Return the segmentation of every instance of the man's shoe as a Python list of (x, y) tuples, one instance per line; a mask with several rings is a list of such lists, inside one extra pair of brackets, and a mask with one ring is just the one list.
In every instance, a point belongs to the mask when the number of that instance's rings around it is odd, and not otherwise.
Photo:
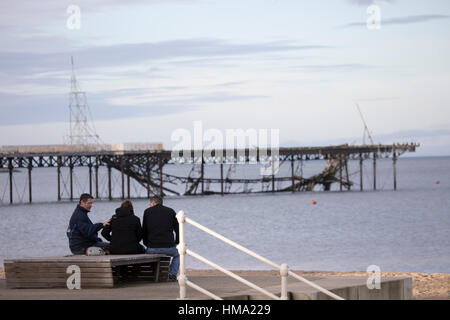
[(168, 277), (167, 281), (169, 282), (173, 282), (177, 281), (177, 276), (175, 275), (169, 274)]

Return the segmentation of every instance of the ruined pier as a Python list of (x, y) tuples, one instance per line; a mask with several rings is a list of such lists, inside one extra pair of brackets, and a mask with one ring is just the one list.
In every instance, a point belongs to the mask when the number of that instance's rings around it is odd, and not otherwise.
[[(88, 171), (89, 187), (86, 191), (99, 199), (99, 167), (107, 168), (108, 184), (108, 199), (113, 200), (111, 174), (113, 169), (120, 172), (121, 199), (131, 198), (130, 189), (130, 180), (134, 179), (147, 190), (147, 197), (154, 195), (196, 195), (262, 192), (284, 192), (313, 191), (316, 185), (321, 185), (325, 191), (330, 190), (330, 186), (335, 183), (339, 184), (339, 190), (350, 190), (354, 184), (349, 178), (348, 161), (359, 161), (359, 181), (360, 191), (363, 191), (363, 161), (372, 161), (373, 190), (377, 190), (377, 158), (391, 158), (393, 165), (392, 189), (397, 190), (397, 160), (402, 154), (415, 151), (419, 145), (414, 143), (385, 145), (347, 145), (308, 147), (278, 148), (276, 151), (269, 149), (198, 150), (180, 151), (163, 150), (161, 146), (147, 148), (143, 150), (103, 149), (96, 146), (34, 146), (29, 148), (8, 146), (0, 148), (0, 170), (9, 175), (9, 203), (13, 204), (13, 177), (16, 170), (22, 168), (28, 171), (28, 202), (32, 203), (32, 170), (36, 168), (49, 167), (55, 168), (57, 175), (57, 190), (56, 201), (77, 199), (73, 186), (73, 167), (85, 167)], [(255, 178), (234, 177), (224, 173), (224, 165), (234, 165), (263, 162), (267, 164), (290, 162), (291, 170), (290, 175), (277, 176), (274, 172)], [(295, 169), (300, 161), (325, 160), (327, 165), (323, 172), (311, 177), (302, 177)], [(164, 166), (173, 166), (181, 164), (192, 166), (190, 175), (175, 175), (163, 171)], [(61, 171), (64, 167), (69, 169), (69, 193), (67, 198), (63, 198), (61, 192)], [(220, 177), (206, 177), (204, 165), (220, 165)], [(240, 184), (244, 186), (240, 192), (230, 192), (232, 184)], [(281, 188), (276, 187), (277, 182), (289, 182), (289, 186)], [(173, 186), (185, 185), (184, 193), (173, 189)], [(216, 185), (218, 191), (210, 191), (209, 185)], [(261, 187), (249, 189), (245, 187), (250, 184)]]

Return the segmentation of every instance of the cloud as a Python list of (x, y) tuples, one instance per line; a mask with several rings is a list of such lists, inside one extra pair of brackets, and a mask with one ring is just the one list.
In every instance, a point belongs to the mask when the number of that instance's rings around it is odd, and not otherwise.
[(155, 5), (169, 3), (189, 3), (198, 2), (198, 0), (146, 0), (144, 4), (142, 0), (98, 0), (94, 1), (90, 0), (78, 0), (74, 1), (70, 0), (62, 0), (58, 1), (48, 0), (42, 0), (38, 1), (4, 1), (0, 2), (0, 16), (2, 24), (28, 22), (37, 22), (42, 23), (42, 19), (49, 20), (65, 19), (67, 15), (66, 9), (71, 5), (76, 5), (80, 8), (81, 14), (102, 11), (112, 7), (116, 8), (133, 5)]
[[(182, 93), (183, 87), (179, 86), (168, 86), (156, 88), (126, 89), (105, 93), (92, 93), (87, 96), (87, 101), (95, 121), (101, 120), (122, 119), (144, 116), (156, 116), (186, 112), (196, 110), (202, 107), (212, 107), (219, 103), (223, 103), (268, 98), (264, 95), (257, 95), (241, 94), (225, 91), (207, 91), (203, 93)], [(22, 96), (0, 93), (0, 115), (0, 126), (5, 125), (30, 124), (60, 122), (68, 122), (69, 112), (69, 100), (67, 94), (61, 95), (57, 94), (47, 95), (42, 99), (37, 99), (34, 95)]]
[(353, 5), (365, 7), (367, 7), (373, 4), (375, 4), (381, 2), (385, 2), (392, 3), (395, 1), (393, 0), (347, 0), (347, 2)]
[(180, 94), (176, 95), (172, 94), (158, 96), (153, 94), (145, 93), (137, 95), (127, 95), (111, 99), (110, 102), (112, 105), (125, 106), (144, 106), (148, 107), (157, 106), (163, 107), (167, 106), (182, 105), (189, 106), (210, 103), (220, 103), (240, 100), (244, 100), (266, 98), (266, 96), (260, 95), (250, 95), (234, 94), (222, 91), (218, 91), (214, 92), (210, 92), (205, 94)]
[[(207, 61), (210, 68), (221, 66), (232, 58), (238, 68), (241, 59), (264, 57), (268, 54), (329, 48), (323, 45), (308, 45), (295, 43), (288, 41), (279, 41), (256, 43), (236, 43), (215, 39), (191, 39), (189, 40), (176, 40), (146, 43), (88, 47), (72, 51), (42, 53), (30, 52), (0, 52), (0, 98), (2, 102), (0, 109), (1, 118), (0, 125), (65, 121), (68, 113), (68, 97), (70, 73), (70, 55), (74, 56), (77, 75), (81, 81), (81, 88), (89, 92), (88, 97), (89, 104), (96, 107), (92, 110), (95, 120), (126, 118), (147, 115), (158, 115), (172, 113), (180, 113), (204, 107), (214, 106), (218, 103), (267, 98), (263, 95), (248, 93), (244, 94), (235, 89), (246, 82), (241, 80), (231, 80), (226, 77), (206, 84), (201, 82), (188, 87), (175, 80), (188, 67), (198, 67), (203, 61)], [(157, 87), (151, 80), (157, 78), (170, 80), (161, 82)]]
[(377, 98), (361, 98), (355, 99), (355, 102), (372, 102), (389, 101), (393, 101), (401, 99), (398, 97), (379, 97)]
[[(384, 19), (383, 17), (381, 20), (381, 26), (386, 25), (410, 24), (438, 20), (445, 20), (450, 18), (450, 15), (430, 14), (427, 15), (418, 15), (401, 17)], [(349, 28), (354, 27), (367, 26), (367, 22), (356, 22), (350, 23), (342, 26), (339, 28)]]
[(379, 138), (385, 140), (390, 139), (394, 139), (398, 137), (405, 138), (409, 137), (415, 139), (423, 137), (431, 137), (446, 136), (450, 136), (450, 130), (444, 129), (440, 129), (438, 130), (404, 130), (395, 132), (388, 134), (379, 135)]
[(299, 45), (286, 41), (246, 44), (238, 44), (216, 39), (192, 39), (188, 40), (175, 40), (150, 43), (128, 44), (105, 46), (97, 46), (65, 52), (48, 53), (0, 52), (0, 70), (6, 73), (27, 73), (59, 70), (68, 69), (71, 54), (75, 57), (76, 64), (85, 68), (95, 68), (109, 66), (121, 66), (148, 61), (176, 59), (190, 57), (216, 57), (235, 56), (276, 52), (318, 49), (329, 48), (322, 45)]
[(317, 65), (297, 66), (291, 67), (289, 68), (296, 71), (311, 72), (348, 72), (367, 69), (371, 68), (375, 68), (373, 66), (362, 64), (333, 64), (331, 65)]
[(67, 95), (48, 95), (43, 99), (38, 99), (34, 96), (20, 96), (0, 93), (0, 101), (3, 101), (0, 105), (0, 126), (17, 124), (34, 123), (56, 122), (61, 121), (68, 121), (69, 116), (68, 101)]
[(214, 85), (214, 86), (219, 87), (228, 87), (239, 86), (246, 83), (246, 81), (228, 81), (230, 82), (219, 83)]
[(133, 6), (137, 7), (183, 3), (195, 3), (199, 0), (129, 0), (125, 1), (115, 0), (76, 0), (78, 1), (66, 0), (53, 1), (51, 0), (29, 1), (0, 1), (0, 39), (2, 39), (2, 46), (1, 51), (24, 52), (37, 52), (42, 53), (53, 52), (62, 48), (74, 48), (78, 45), (83, 45), (86, 40), (95, 43), (99, 39), (85, 35), (82, 42), (80, 38), (59, 36), (54, 38), (52, 30), (56, 24), (65, 30), (67, 20), (70, 15), (67, 10), (70, 5), (75, 5), (79, 7), (81, 12), (81, 17), (92, 14), (99, 13), (119, 11), (126, 7)]

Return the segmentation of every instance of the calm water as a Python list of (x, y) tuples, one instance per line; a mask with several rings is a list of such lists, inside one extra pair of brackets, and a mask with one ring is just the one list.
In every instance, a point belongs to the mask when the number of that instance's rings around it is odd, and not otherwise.
[[(433, 158), (400, 158), (398, 165), (398, 191), (392, 191), (392, 160), (382, 160), (378, 162), (377, 186), (380, 190), (372, 191), (371, 162), (367, 161), (364, 170), (364, 192), (354, 191), (334, 191), (297, 193), (166, 198), (165, 204), (177, 210), (184, 210), (189, 217), (242, 245), (278, 263), (287, 263), (292, 269), (342, 271), (366, 270), (369, 265), (378, 265), (382, 271), (450, 273), (450, 157)], [(33, 174), (33, 199), (40, 203), (7, 205), (9, 199), (8, 174), (0, 174), (0, 264), (5, 258), (69, 254), (65, 229), (76, 203), (66, 202), (56, 203), (56, 169), (34, 169)], [(266, 265), (188, 225), (186, 229), (186, 240), (189, 248), (222, 266), (233, 269), (270, 269)], [(121, 201), (95, 201), (90, 217), (93, 222), (101, 222), (110, 217)], [(26, 171), (15, 173), (15, 202), (27, 202)], [(75, 194), (87, 189), (86, 172), (80, 169), (76, 173)], [(304, 176), (312, 175), (324, 166), (319, 161), (306, 163), (303, 169)], [(133, 200), (136, 213), (141, 219), (148, 200)], [(350, 174), (353, 181), (359, 183), (359, 169), (356, 161), (350, 163)], [(257, 166), (241, 166), (236, 170), (243, 170), (248, 178), (257, 174)], [(187, 268), (210, 268), (188, 256)], [(115, 187), (114, 196), (121, 194), (120, 177), (117, 173), (113, 179)], [(132, 183), (132, 194), (145, 196), (147, 191)], [(101, 178), (101, 195), (106, 197), (105, 178)], [(279, 175), (289, 174), (290, 167), (283, 166)], [(189, 168), (178, 167), (169, 169), (189, 173)], [(209, 175), (217, 175), (217, 168), (209, 167)], [(308, 204), (313, 198), (318, 205)], [(353, 188), (359, 191), (359, 184)]]

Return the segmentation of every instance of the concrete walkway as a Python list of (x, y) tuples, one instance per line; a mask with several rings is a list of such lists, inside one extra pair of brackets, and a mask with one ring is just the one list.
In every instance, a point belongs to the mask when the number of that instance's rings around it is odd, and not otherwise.
[[(83, 289), (78, 290), (58, 289), (7, 289), (5, 279), (0, 279), (0, 300), (32, 299), (37, 300), (70, 300), (74, 299), (93, 300), (176, 300), (179, 295), (179, 287), (177, 282), (155, 283), (131, 283), (121, 284), (112, 289)], [(346, 299), (356, 300), (367, 299), (399, 300), (412, 299), (412, 278), (382, 278), (380, 289), (369, 290), (366, 285), (367, 277), (311, 276), (304, 277)], [(215, 275), (187, 275), (190, 281), (225, 299), (242, 300), (267, 299), (264, 295), (227, 276), (214, 274)], [(288, 292), (290, 299), (299, 300), (305, 300), (328, 299), (329, 297), (313, 288), (290, 277), (288, 277)], [(279, 296), (280, 292), (280, 277), (273, 275), (245, 275), (244, 278)], [(187, 299), (208, 299), (210, 298), (197, 291), (187, 287)]]

